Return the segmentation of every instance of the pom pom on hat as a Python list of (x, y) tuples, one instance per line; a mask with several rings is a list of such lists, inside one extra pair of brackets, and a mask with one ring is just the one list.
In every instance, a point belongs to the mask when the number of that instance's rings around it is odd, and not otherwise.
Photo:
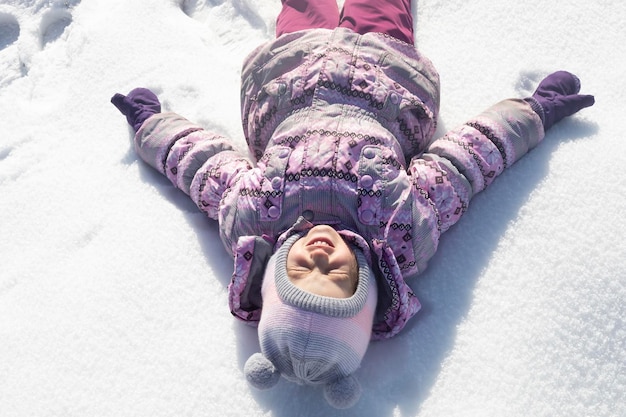
[(324, 396), (328, 403), (335, 408), (340, 409), (345, 409), (350, 408), (357, 403), (361, 395), (361, 387), (358, 381), (354, 376), (351, 375), (347, 377), (326, 385), (324, 388)]
[(255, 353), (247, 360), (244, 369), (244, 373), (248, 382), (256, 388), (262, 390), (266, 390), (275, 386), (278, 382), (280, 377), (280, 373), (272, 363), (261, 353)]

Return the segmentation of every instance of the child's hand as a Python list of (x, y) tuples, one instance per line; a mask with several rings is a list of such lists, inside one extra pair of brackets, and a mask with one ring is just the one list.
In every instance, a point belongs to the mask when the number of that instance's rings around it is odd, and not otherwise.
[(592, 95), (579, 95), (580, 85), (580, 81), (577, 76), (565, 71), (559, 71), (549, 75), (541, 81), (532, 97), (526, 99), (541, 118), (543, 122), (545, 131), (564, 118), (572, 115), (582, 109), (590, 106), (594, 104), (595, 100)]
[(135, 88), (127, 96), (117, 93), (111, 99), (111, 101), (121, 113), (125, 115), (129, 124), (133, 127), (134, 131), (137, 132), (145, 120), (154, 114), (161, 112), (161, 105), (156, 95), (151, 91), (145, 88)]

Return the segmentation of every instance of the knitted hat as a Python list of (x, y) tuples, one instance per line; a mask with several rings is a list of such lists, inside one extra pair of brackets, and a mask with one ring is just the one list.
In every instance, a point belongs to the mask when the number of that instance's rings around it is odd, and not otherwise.
[(352, 373), (357, 370), (369, 344), (377, 301), (377, 285), (361, 249), (354, 250), (359, 270), (357, 287), (354, 295), (348, 298), (336, 298), (321, 296), (299, 289), (289, 280), (286, 270), (287, 255), (291, 247), (303, 234), (297, 234), (290, 237), (269, 260), (262, 287), (263, 307), (258, 332), (262, 353), (254, 354), (246, 363), (244, 371), (249, 382), (259, 389), (269, 389), (278, 382), (280, 375), (293, 382), (309, 385), (324, 385), (324, 394), (328, 402), (336, 408), (349, 408), (358, 401), (361, 391), (360, 385)]

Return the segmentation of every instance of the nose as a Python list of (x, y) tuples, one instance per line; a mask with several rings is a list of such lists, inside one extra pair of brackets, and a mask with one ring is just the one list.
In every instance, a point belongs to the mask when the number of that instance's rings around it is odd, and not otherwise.
[(310, 253), (310, 257), (313, 262), (314, 266), (323, 272), (328, 268), (329, 262), (329, 255), (325, 251), (321, 250), (315, 250)]

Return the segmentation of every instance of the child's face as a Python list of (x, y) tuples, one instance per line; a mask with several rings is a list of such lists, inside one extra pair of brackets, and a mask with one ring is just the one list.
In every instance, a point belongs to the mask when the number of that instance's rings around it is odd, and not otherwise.
[(358, 267), (355, 255), (343, 239), (332, 227), (325, 225), (319, 225), (310, 229), (307, 234), (293, 244), (287, 256), (287, 274), (291, 282), (302, 290), (319, 295), (336, 298), (347, 298), (352, 296), (356, 290), (358, 278)]

